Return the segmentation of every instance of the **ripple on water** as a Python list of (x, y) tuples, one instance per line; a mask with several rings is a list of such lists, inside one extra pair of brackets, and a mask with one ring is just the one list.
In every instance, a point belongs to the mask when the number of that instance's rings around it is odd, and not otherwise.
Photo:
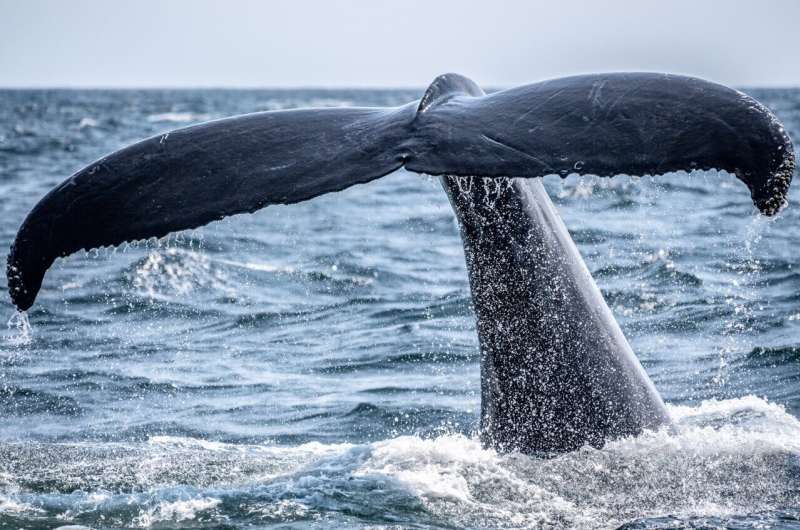
[[(652, 178), (549, 178), (544, 181), (630, 341), (667, 401), (678, 418), (678, 428), (546, 460), (484, 452), (472, 437), (479, 416), (479, 355), (462, 247), (448, 200), (437, 183), (402, 171), (372, 183), (290, 206), (275, 206), (162, 240), (72, 256), (56, 262), (30, 315), (33, 330), (13, 324), (0, 341), (0, 528), (48, 529), (73, 523), (94, 528), (281, 527), (519, 527), (570, 528), (791, 527), (797, 521), (797, 425), (776, 403), (800, 411), (797, 359), (800, 288), (795, 250), (800, 244), (800, 210), (790, 207), (769, 223), (754, 216), (746, 189), (732, 175), (698, 172)], [(86, 163), (131, 142), (196, 119), (323, 101), (328, 104), (393, 105), (419, 98), (419, 91), (88, 91), (0, 91), (0, 247), (8, 248), (26, 212), (54, 185)], [(780, 113), (793, 137), (800, 138), (800, 91), (758, 92)], [(0, 297), (0, 310), (14, 314), (7, 298)]]

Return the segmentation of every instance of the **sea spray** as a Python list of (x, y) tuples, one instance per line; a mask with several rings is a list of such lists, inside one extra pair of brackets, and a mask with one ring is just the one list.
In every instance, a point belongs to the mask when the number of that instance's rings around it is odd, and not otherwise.
[(727, 379), (730, 355), (737, 351), (750, 350), (755, 346), (752, 342), (753, 320), (755, 316), (758, 295), (754, 285), (761, 273), (762, 265), (755, 252), (756, 247), (762, 239), (767, 225), (773, 220), (757, 213), (746, 226), (743, 243), (733, 245), (731, 264), (737, 276), (727, 287), (724, 294), (726, 304), (733, 309), (732, 315), (724, 322), (723, 339), (717, 351), (718, 359), (717, 371), (713, 378), (713, 382), (721, 387), (725, 386)]
[(5, 337), (5, 341), (9, 344), (16, 347), (29, 345), (32, 341), (32, 328), (26, 311), (15, 311), (13, 315), (8, 319), (7, 326), (9, 332)]

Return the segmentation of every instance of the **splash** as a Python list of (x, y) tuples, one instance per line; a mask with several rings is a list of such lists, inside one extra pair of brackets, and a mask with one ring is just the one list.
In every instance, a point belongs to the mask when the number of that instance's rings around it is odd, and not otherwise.
[(222, 500), (211, 497), (201, 497), (192, 499), (169, 501), (162, 501), (149, 510), (139, 516), (134, 522), (137, 526), (146, 527), (150, 527), (162, 522), (181, 522), (201, 520), (204, 513), (210, 512), (220, 504)]
[(32, 328), (26, 311), (16, 311), (10, 318), (7, 323), (7, 327), (10, 333), (5, 338), (7, 343), (16, 347), (29, 345), (33, 341), (32, 332)]
[(197, 289), (207, 288), (222, 291), (228, 296), (234, 298), (237, 294), (235, 290), (227, 285), (228, 278), (222, 270), (214, 264), (206, 254), (199, 252), (171, 247), (151, 251), (136, 267), (130, 276), (132, 286), (142, 295), (151, 300), (169, 299), (175, 296), (185, 296)]
[(179, 437), (157, 437), (144, 444), (0, 444), (0, 480), (6, 493), (0, 499), (0, 517), (21, 526), (39, 516), (56, 517), (67, 523), (92, 526), (113, 521), (119, 526), (179, 528), (187, 524), (218, 525), (245, 517), (260, 524), (305, 523), (323, 518), (333, 521), (373, 522), (376, 514), (402, 525), (492, 528), (614, 528), (640, 518), (672, 517), (684, 522), (696, 517), (734, 518), (800, 502), (797, 458), (800, 453), (800, 422), (778, 405), (753, 396), (704, 402), (697, 406), (668, 406), (676, 427), (611, 442), (601, 449), (588, 447), (548, 459), (484, 450), (476, 439), (453, 433), (431, 438), (404, 436), (366, 444), (324, 444), (315, 442), (294, 446), (232, 444)]
[(721, 387), (727, 383), (730, 356), (738, 351), (749, 350), (755, 347), (750, 336), (758, 307), (758, 293), (753, 285), (761, 273), (762, 265), (756, 254), (756, 248), (761, 241), (768, 225), (774, 222), (774, 218), (770, 218), (756, 214), (746, 226), (743, 247), (735, 244), (733, 261), (736, 277), (730, 283), (724, 294), (726, 305), (732, 308), (732, 315), (724, 322), (723, 340), (718, 349), (718, 360), (717, 371), (713, 378), (713, 382)]

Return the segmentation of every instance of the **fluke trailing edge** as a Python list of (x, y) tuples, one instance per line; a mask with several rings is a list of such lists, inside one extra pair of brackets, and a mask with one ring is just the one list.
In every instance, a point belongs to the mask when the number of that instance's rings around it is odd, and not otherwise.
[(164, 235), (270, 205), (295, 203), (378, 178), (401, 168), (439, 176), (459, 220), (474, 301), (481, 352), (482, 396), (481, 433), (485, 445), (505, 450), (563, 451), (656, 427), (669, 421), (663, 402), (634, 355), (538, 178), (549, 174), (654, 175), (680, 170), (717, 169), (733, 173), (745, 183), (758, 210), (771, 216), (784, 205), (795, 166), (793, 146), (783, 126), (771, 112), (749, 96), (720, 85), (693, 78), (663, 74), (625, 73), (568, 77), (485, 95), (473, 81), (452, 73), (435, 79), (420, 101), (395, 108), (302, 109), (249, 114), (196, 125), (147, 139), (97, 160), (52, 190), (34, 207), (19, 230), (8, 258), (8, 284), (13, 303), (22, 311), (32, 306), (52, 261), (77, 251)]

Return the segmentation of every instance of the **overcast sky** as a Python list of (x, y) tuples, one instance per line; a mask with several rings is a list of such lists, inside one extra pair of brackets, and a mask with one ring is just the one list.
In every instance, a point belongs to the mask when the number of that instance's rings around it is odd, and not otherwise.
[(723, 1), (684, 0), (654, 1), (600, 0), (596, 1), (452, 0), (293, 0), (289, 1), (209, 0), (0, 0), (0, 86), (425, 86), (439, 73), (453, 71), (465, 74), (485, 86), (508, 86), (566, 74), (626, 70), (665, 71), (695, 75), (738, 86), (769, 85), (800, 85), (800, 0)]

